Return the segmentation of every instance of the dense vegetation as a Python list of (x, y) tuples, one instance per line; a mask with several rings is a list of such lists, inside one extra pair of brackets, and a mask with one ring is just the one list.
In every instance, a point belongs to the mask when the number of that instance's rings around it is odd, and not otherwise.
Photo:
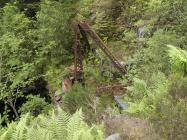
[[(101, 140), (108, 135), (105, 131), (105, 126), (102, 122), (107, 118), (123, 114), (141, 119), (147, 121), (153, 131), (154, 139), (179, 140), (187, 139), (187, 0), (67, 0), (27, 0), (8, 1), (4, 0), (0, 2), (0, 116), (0, 139), (5, 140), (45, 139), (64, 140), (93, 140)], [(101, 50), (97, 49), (97, 54), (89, 53), (84, 63), (84, 69), (85, 85), (75, 83), (69, 93), (65, 94), (61, 94), (61, 88), (62, 80), (70, 74), (68, 68), (73, 62), (73, 54), (72, 49), (75, 44), (75, 26), (78, 21), (85, 21), (89, 23), (102, 39), (108, 45), (115, 56), (126, 64), (127, 74), (122, 76), (115, 68), (110, 67), (111, 63)], [(120, 84), (127, 88), (123, 92), (123, 98), (124, 102), (128, 103), (128, 107), (125, 111), (118, 108), (109, 91), (98, 91), (98, 86)], [(56, 90), (62, 97), (61, 109), (58, 109), (53, 102), (53, 95)], [(125, 134), (124, 139), (139, 139)], [(97, 48), (95, 43), (91, 42), (91, 48)], [(104, 59), (105, 63), (100, 65)]]

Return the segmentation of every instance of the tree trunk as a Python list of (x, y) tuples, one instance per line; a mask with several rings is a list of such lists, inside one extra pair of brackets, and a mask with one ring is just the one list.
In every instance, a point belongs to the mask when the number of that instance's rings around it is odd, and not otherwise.
[(15, 115), (16, 115), (16, 119), (20, 118), (19, 117), (18, 113), (15, 107), (12, 102), (11, 100), (9, 103), (9, 104), (13, 110)]

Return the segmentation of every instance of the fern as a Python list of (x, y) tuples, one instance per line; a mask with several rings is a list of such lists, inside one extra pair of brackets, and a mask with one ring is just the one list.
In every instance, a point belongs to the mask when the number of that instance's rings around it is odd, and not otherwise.
[(169, 50), (168, 51), (169, 56), (170, 60), (171, 68), (173, 73), (177, 73), (181, 75), (183, 75), (187, 73), (187, 51), (181, 49), (173, 46), (172, 45), (168, 45)]
[(147, 83), (146, 85), (145, 81), (142, 80), (137, 78), (134, 78), (133, 81), (134, 81), (134, 85), (127, 88), (130, 92), (133, 92), (133, 96), (137, 98), (135, 99), (141, 99), (142, 97), (147, 95), (148, 94), (147, 87)]
[[(132, 100), (132, 101), (129, 102), (129, 107), (127, 110), (127, 112), (132, 113), (138, 113), (142, 112), (146, 114), (147, 113), (154, 110), (157, 107), (155, 107), (162, 99), (162, 98), (166, 97), (168, 93), (168, 89), (169, 83), (164, 74), (160, 72), (159, 72), (156, 74), (152, 75), (152, 76), (150, 79), (149, 87), (148, 87), (146, 82), (142, 80), (138, 79), (135, 79), (134, 81), (134, 85), (128, 88), (132, 93), (133, 94), (135, 94)], [(138, 95), (138, 94), (142, 94), (143, 96)], [(139, 97), (137, 100), (137, 96)]]
[(10, 123), (12, 124), (8, 124), (8, 129), (0, 136), (0, 140), (10, 140), (12, 136), (13, 131), (15, 130), (15, 125), (16, 127), (15, 123)]
[(19, 122), (17, 124), (15, 123), (11, 123), (8, 127), (6, 131), (0, 137), (1, 140), (89, 140), (102, 140), (103, 138), (103, 134), (101, 128), (97, 126), (94, 126), (90, 128), (83, 120), (82, 110), (77, 111), (76, 113), (71, 116), (59, 108), (57, 113), (56, 115), (54, 111), (48, 116), (40, 115), (36, 118), (32, 120), (29, 116), (29, 114), (27, 114), (21, 118)]
[(79, 111), (75, 113), (69, 121), (67, 125), (67, 129), (68, 135), (67, 139), (70, 140), (70, 139), (72, 140), (76, 140), (81, 134), (80, 135), (80, 130), (83, 129), (84, 131), (84, 127), (87, 127), (82, 125), (84, 125), (84, 124), (82, 120), (82, 110), (79, 110)]
[(68, 120), (69, 122), (70, 117), (69, 115), (59, 108), (58, 109), (58, 114), (56, 117), (54, 113), (53, 112), (53, 117), (52, 121), (55, 120), (53, 126), (50, 128), (53, 128), (54, 127), (56, 131), (55, 132), (55, 136), (57, 139), (61, 139), (63, 137), (64, 139), (67, 135), (67, 129), (66, 131)]
[(24, 140), (25, 138), (26, 128), (27, 128), (26, 124), (28, 120), (29, 114), (26, 114), (19, 122), (16, 127), (15, 130), (14, 132), (13, 130), (12, 137), (11, 139), (14, 140)]

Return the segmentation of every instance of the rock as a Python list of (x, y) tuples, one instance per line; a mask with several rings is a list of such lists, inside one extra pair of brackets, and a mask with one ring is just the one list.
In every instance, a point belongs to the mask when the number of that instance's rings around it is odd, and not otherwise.
[(54, 100), (55, 105), (57, 106), (61, 106), (62, 102), (62, 97), (61, 97), (59, 92), (57, 90), (54, 94), (53, 98)]
[(62, 93), (66, 93), (70, 91), (72, 87), (72, 83), (71, 79), (67, 78), (65, 78), (62, 82)]
[(113, 134), (107, 137), (105, 140), (121, 140), (120, 135), (119, 133), (114, 133), (116, 134)]
[(105, 121), (106, 135), (109, 136), (114, 134), (119, 133), (122, 138), (122, 139), (143, 140), (156, 140), (160, 139), (153, 130), (148, 122), (148, 121), (138, 118), (129, 116), (126, 114), (122, 114), (124, 115), (118, 115), (113, 117), (106, 120)]
[(119, 108), (123, 109), (121, 110), (126, 110), (128, 108), (128, 104), (120, 98), (122, 97), (120, 96), (116, 96), (115, 94), (114, 99), (116, 102)]

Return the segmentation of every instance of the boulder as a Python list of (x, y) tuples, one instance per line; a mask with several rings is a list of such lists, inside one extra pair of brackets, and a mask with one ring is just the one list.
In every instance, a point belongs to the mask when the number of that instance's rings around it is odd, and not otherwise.
[(107, 137), (105, 140), (123, 140), (120, 138), (120, 134), (118, 133), (114, 133), (116, 134), (113, 134)]
[[(110, 138), (115, 138), (119, 135), (116, 135), (112, 136), (114, 134), (120, 134), (121, 138), (127, 140), (156, 140), (160, 139), (156, 134), (147, 120), (142, 120), (144, 119), (129, 116), (126, 114), (121, 114), (123, 115), (119, 115), (106, 119), (105, 121), (106, 135), (109, 136), (111, 135), (112, 137), (107, 137)], [(117, 139), (111, 139), (112, 140), (119, 140)], [(110, 139), (106, 139), (106, 140), (110, 140)]]

